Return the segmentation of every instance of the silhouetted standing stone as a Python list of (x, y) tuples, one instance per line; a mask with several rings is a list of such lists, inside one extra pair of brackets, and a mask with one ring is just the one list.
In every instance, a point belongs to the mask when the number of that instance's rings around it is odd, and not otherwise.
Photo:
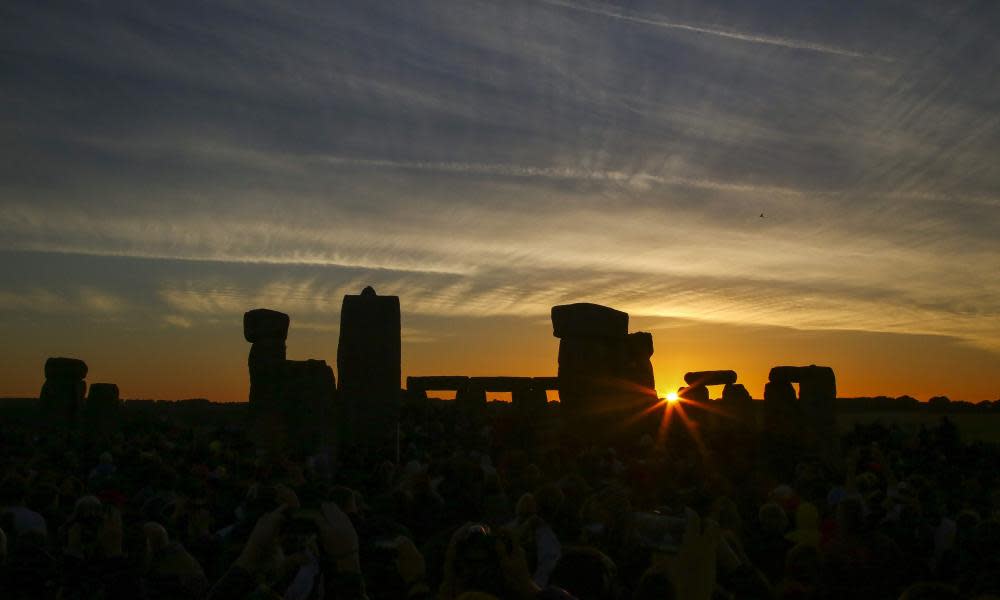
[(694, 403), (705, 404), (710, 403), (709, 391), (707, 387), (700, 385), (679, 388), (678, 393), (679, 397)]
[(725, 403), (735, 405), (752, 403), (752, 398), (750, 394), (742, 384), (733, 383), (729, 383), (724, 386), (722, 396), (722, 401)]
[(648, 391), (655, 397), (655, 377), (650, 359), (654, 352), (652, 334), (645, 332), (637, 332), (628, 335), (626, 339), (626, 362), (623, 374), (624, 378), (631, 383), (635, 384)]
[(118, 385), (110, 383), (95, 383), (90, 386), (84, 411), (89, 429), (99, 434), (106, 434), (118, 430), (122, 414), (122, 402), (120, 398)]
[(255, 309), (244, 313), (243, 323), (245, 339), (252, 344), (248, 359), (250, 382), (249, 401), (253, 412), (277, 402), (280, 394), (282, 364), (286, 357), (286, 342), (290, 321), (288, 314), (268, 309)]
[(40, 394), (40, 407), (45, 418), (63, 424), (74, 424), (80, 419), (83, 410), (86, 391), (86, 384), (84, 380), (88, 371), (87, 365), (81, 360), (72, 358), (55, 357), (47, 359), (44, 369), (46, 378)]
[(394, 434), (399, 409), (401, 369), (401, 323), (399, 298), (395, 296), (379, 296), (369, 285), (358, 295), (346, 295), (343, 300), (337, 360), (341, 401), (348, 414), (345, 434), (349, 439), (374, 441)]
[(765, 403), (765, 427), (771, 431), (784, 431), (795, 428), (798, 421), (800, 413), (794, 388), (790, 382), (772, 382), (765, 383), (764, 399)]
[(726, 383), (723, 389), (721, 403), (722, 411), (733, 419), (732, 424), (738, 427), (753, 428), (755, 425), (755, 418), (753, 407), (753, 401), (750, 394), (742, 384), (734, 383)]
[(285, 447), (306, 452), (312, 452), (319, 448), (332, 448), (336, 442), (336, 381), (332, 368), (323, 360), (312, 359), (303, 361), (285, 360), (282, 367), (280, 400), (278, 412), (286, 428), (289, 439), (282, 441)]
[(835, 418), (836, 378), (832, 368), (823, 366), (810, 365), (803, 367), (780, 366), (772, 368), (769, 374), (771, 382), (791, 387), (792, 383), (799, 383), (799, 411), (806, 419), (806, 423), (818, 437), (831, 437), (835, 435)]
[(651, 334), (645, 333), (628, 334), (628, 314), (589, 302), (552, 307), (551, 315), (554, 335), (560, 339), (558, 382), (562, 412), (573, 422), (572, 426), (586, 436), (612, 436), (622, 433), (607, 425), (635, 422), (637, 416), (649, 405), (657, 403), (650, 357), (653, 351)]
[(287, 314), (268, 309), (255, 309), (244, 314), (244, 338), (252, 344), (248, 360), (250, 379), (250, 409), (256, 438), (262, 447), (277, 452), (288, 450), (300, 452), (332, 451), (336, 443), (336, 381), (332, 369), (322, 360), (291, 361), (286, 359), (286, 341), (291, 320)]

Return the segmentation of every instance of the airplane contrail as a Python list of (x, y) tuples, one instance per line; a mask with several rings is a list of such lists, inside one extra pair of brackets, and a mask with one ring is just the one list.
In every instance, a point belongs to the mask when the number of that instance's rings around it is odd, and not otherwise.
[(544, 4), (599, 15), (634, 23), (669, 29), (699, 33), (741, 41), (816, 52), (852, 58), (873, 58), (884, 61), (889, 59), (836, 47), (805, 41), (786, 38), (758, 35), (697, 26), (648, 17), (637, 16), (611, 9), (578, 4), (562, 0), (538, 0)]

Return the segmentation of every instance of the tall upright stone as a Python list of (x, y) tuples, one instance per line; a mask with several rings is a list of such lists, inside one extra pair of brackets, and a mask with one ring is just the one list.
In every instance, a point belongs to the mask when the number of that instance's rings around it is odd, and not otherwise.
[(346, 414), (345, 438), (353, 441), (376, 442), (394, 434), (399, 411), (401, 367), (401, 326), (400, 305), (398, 296), (378, 296), (373, 288), (368, 286), (358, 295), (346, 295), (343, 300), (337, 359), (340, 399)]
[(797, 424), (800, 419), (801, 412), (797, 402), (795, 390), (790, 381), (771, 381), (766, 383), (764, 392), (765, 428), (772, 433), (795, 431)]
[(337, 441), (336, 430), (336, 382), (332, 369), (322, 360), (295, 361), (286, 359), (286, 342), (291, 320), (287, 314), (269, 309), (254, 309), (244, 314), (244, 338), (252, 344), (248, 359), (250, 382), (250, 410), (255, 439), (263, 448), (273, 452), (314, 453), (318, 451), (333, 451)]
[(799, 409), (807, 425), (819, 435), (834, 435), (835, 423), (836, 378), (833, 369), (825, 366), (810, 365), (801, 367), (780, 366), (772, 368), (769, 374), (769, 381), (790, 386), (793, 382), (799, 384)]
[(248, 359), (250, 382), (250, 390), (249, 399), (251, 411), (260, 411), (277, 402), (280, 395), (283, 363), (286, 358), (286, 343), (290, 322), (289, 315), (278, 311), (260, 308), (245, 312), (243, 322), (245, 340), (252, 344)]
[(78, 423), (83, 413), (86, 388), (85, 378), (89, 370), (85, 362), (76, 358), (53, 357), (46, 360), (44, 369), (45, 381), (40, 392), (40, 407), (45, 418), (55, 423), (69, 425)]
[(737, 383), (726, 383), (723, 389), (721, 407), (726, 414), (731, 417), (735, 427), (752, 429), (756, 427), (752, 396), (746, 389), (744, 385)]
[(111, 434), (120, 428), (123, 407), (118, 386), (112, 383), (93, 383), (90, 387), (87, 397), (84, 412), (88, 430), (101, 435)]
[(551, 314), (554, 336), (560, 338), (558, 381), (561, 409), (585, 435), (606, 437), (623, 431), (618, 428), (635, 421), (646, 406), (657, 401), (650, 358), (653, 352), (651, 335), (647, 333), (628, 334), (628, 314), (608, 307), (588, 303), (553, 306)]
[(283, 426), (281, 445), (294, 452), (313, 453), (319, 449), (332, 450), (337, 444), (336, 381), (332, 368), (323, 360), (312, 359), (308, 360), (283, 360), (279, 408), (275, 411)]
[[(839, 437), (836, 431), (836, 379), (832, 367), (810, 365), (801, 367), (781, 366), (772, 368), (769, 374), (770, 381), (765, 388), (766, 414), (769, 418), (769, 427), (773, 429), (784, 428), (784, 432), (791, 432), (807, 448), (833, 463), (839, 455)], [(795, 400), (794, 383), (799, 385), (798, 401)], [(772, 399), (768, 400), (767, 389), (772, 389)]]

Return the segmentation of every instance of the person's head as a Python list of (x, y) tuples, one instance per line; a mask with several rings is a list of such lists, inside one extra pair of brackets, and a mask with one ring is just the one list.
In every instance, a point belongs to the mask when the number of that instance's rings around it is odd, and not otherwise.
[(769, 535), (777, 537), (784, 535), (789, 526), (789, 519), (783, 508), (774, 502), (769, 502), (762, 505), (758, 512), (758, 521), (763, 532)]
[(610, 558), (595, 548), (591, 547), (569, 547), (564, 549), (550, 577), (550, 584), (565, 589), (581, 600), (613, 600), (615, 596), (616, 566)]
[(146, 542), (147, 557), (151, 557), (162, 551), (169, 543), (169, 537), (168, 533), (164, 527), (158, 523), (150, 521), (143, 525), (143, 531)]
[(467, 524), (454, 533), (452, 543), (454, 547), (448, 551), (453, 553), (454, 559), (451, 566), (455, 592), (460, 594), (467, 592), (482, 592), (504, 597), (505, 588), (503, 572), (500, 565), (500, 557), (497, 552), (496, 544), (499, 538), (503, 543), (512, 544), (510, 539), (493, 533), (488, 526), (480, 524)]
[(723, 529), (731, 531), (738, 534), (742, 534), (742, 521), (736, 504), (729, 497), (720, 497), (713, 502), (712, 507), (712, 515)]
[(538, 512), (538, 506), (534, 495), (530, 493), (524, 493), (519, 499), (516, 505), (516, 515), (519, 520), (523, 520), (536, 515)]
[(552, 521), (559, 513), (565, 501), (565, 496), (559, 486), (550, 483), (542, 486), (535, 491), (534, 495), (537, 506), (537, 514), (543, 519), (547, 521)]
[(821, 565), (821, 559), (818, 549), (811, 545), (796, 545), (787, 552), (785, 559), (785, 576), (792, 580), (805, 583), (814, 583), (819, 581)]

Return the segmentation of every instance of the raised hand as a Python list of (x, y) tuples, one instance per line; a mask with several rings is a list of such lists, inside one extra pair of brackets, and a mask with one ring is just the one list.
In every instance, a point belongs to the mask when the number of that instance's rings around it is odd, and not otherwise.
[(687, 600), (710, 600), (716, 583), (717, 554), (720, 538), (719, 525), (713, 520), (706, 520), (703, 529), (700, 517), (694, 511), (687, 509), (687, 523), (681, 545), (676, 555), (667, 558), (663, 565), (677, 592), (677, 597)]
[(321, 504), (322, 514), (315, 519), (316, 525), (324, 551), (335, 561), (339, 571), (350, 572), (360, 572), (360, 565), (358, 555), (359, 546), (357, 533), (349, 517), (333, 501)]
[(283, 504), (277, 510), (264, 514), (259, 518), (252, 531), (236, 564), (250, 572), (257, 572), (263, 570), (274, 556), (278, 546), (278, 537), (286, 518), (285, 513), (289, 506)]

